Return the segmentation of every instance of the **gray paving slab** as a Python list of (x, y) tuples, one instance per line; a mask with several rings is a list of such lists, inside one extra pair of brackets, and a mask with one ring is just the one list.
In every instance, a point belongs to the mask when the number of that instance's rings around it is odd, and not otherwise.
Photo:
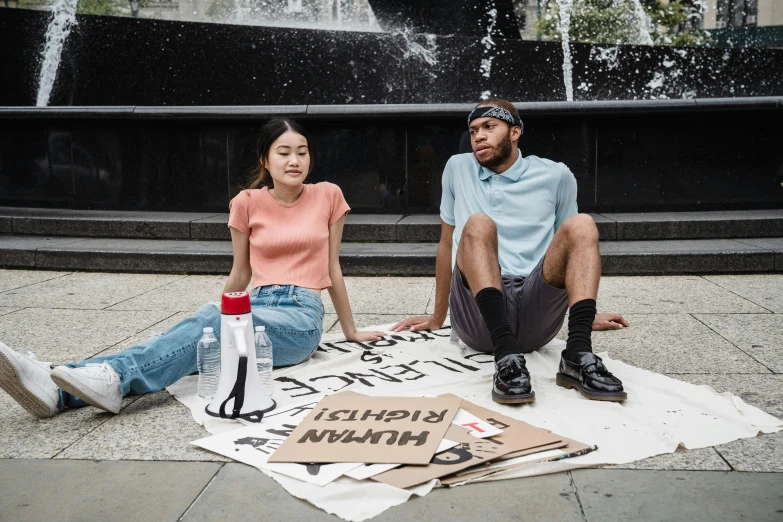
[(0, 235), (0, 267), (26, 267), (31, 268), (36, 267), (36, 251), (42, 248), (50, 247), (79, 241), (79, 238), (56, 237), (19, 236), (8, 235)]
[(107, 348), (94, 356), (103, 356), (115, 353), (120, 351), (146, 342), (153, 337), (161, 335), (173, 326), (191, 315), (191, 312), (179, 312), (169, 309), (163, 309), (158, 311), (167, 317), (138, 332), (132, 334), (122, 341)]
[(743, 519), (757, 521), (779, 521), (783, 512), (783, 475), (698, 471), (577, 470), (572, 473), (586, 520), (625, 520), (670, 521), (680, 520), (714, 522), (722, 521), (731, 522)]
[(634, 213), (605, 213), (602, 215), (617, 222), (617, 240), (664, 239), (755, 237), (783, 236), (783, 210), (767, 210), (678, 212)]
[(395, 225), (402, 219), (402, 215), (386, 215), (356, 214), (350, 213), (346, 218), (343, 234), (343, 241), (395, 241)]
[[(44, 281), (46, 281), (62, 277), (72, 272), (64, 272), (18, 269), (13, 270), (0, 270), (0, 294), (8, 290), (25, 287), (31, 285)], [(2, 297), (0, 297), (0, 302), (3, 302)]]
[[(522, 514), (543, 521), (583, 521), (580, 510), (567, 473), (470, 485), (457, 488), (437, 489), (421, 499), (416, 497), (373, 518), (373, 522), (386, 522), (404, 520), (423, 520), (461, 522), (472, 522), (478, 518), (489, 520), (519, 520)], [(238, 464), (226, 464), (183, 517), (184, 522), (214, 520), (218, 512), (223, 519), (234, 520), (282, 519), (293, 522), (312, 522), (338, 519), (309, 504), (290, 495), (274, 481), (253, 468)], [(253, 484), (254, 495), (246, 495), (247, 484)]]
[[(723, 445), (714, 447), (728, 462), (736, 471), (749, 472), (756, 472), (777, 473), (779, 477), (783, 477), (783, 431), (772, 434), (766, 434), (751, 438), (737, 440)], [(783, 483), (780, 488), (783, 490)]]
[[(597, 304), (599, 312), (636, 313), (672, 313), (676, 312), (695, 313), (768, 313), (767, 309), (761, 307), (747, 299), (697, 276), (608, 276), (601, 279)], [(779, 279), (783, 284), (783, 275)]]
[(215, 463), (117, 462), (101, 462), (85, 461), (55, 462), (47, 460), (4, 460), (0, 465), (0, 510), (3, 520), (26, 521), (142, 520), (177, 521), (219, 470), (220, 465)]
[(333, 327), (338, 324), (338, 318), (336, 313), (328, 313), (324, 315), (323, 326), (323, 332), (326, 333), (332, 330)]
[[(356, 327), (360, 329), (366, 328), (372, 326), (394, 323), (398, 322), (410, 316), (406, 314), (354, 314), (353, 318)], [(339, 322), (336, 322), (329, 331), (332, 332), (341, 331), (341, 326)]]
[(783, 313), (783, 274), (746, 274), (742, 275), (707, 275), (703, 278), (767, 309), (776, 313)]
[[(24, 458), (29, 459), (52, 458), (111, 418), (112, 414), (91, 407), (69, 410), (46, 419), (38, 419), (30, 415), (8, 395), (0, 389), (0, 440), (4, 441), (0, 447), (0, 458)], [(123, 399), (123, 409), (135, 401), (137, 397)]]
[(0, 296), (4, 305), (49, 308), (69, 308), (99, 310), (182, 278), (182, 275), (103, 273), (89, 273), (77, 272), (30, 285), (5, 291)]
[(636, 366), (660, 373), (771, 373), (768, 369), (690, 315), (684, 314), (629, 314), (624, 316), (632, 326), (620, 330), (593, 332), (593, 347), (596, 352), (608, 351), (610, 356)]
[(695, 314), (696, 318), (704, 323), (774, 372), (783, 374), (783, 359), (781, 355), (783, 351), (783, 315), (779, 314)]
[(776, 269), (774, 251), (768, 248), (764, 248), (737, 241), (725, 239), (705, 239), (701, 240), (631, 241), (602, 242), (600, 246), (602, 258), (602, 274), (607, 275), (626, 275), (707, 273), (771, 272)]
[(133, 460), (176, 461), (204, 461), (227, 462), (227, 458), (191, 445), (190, 442), (210, 435), (203, 428), (194, 422), (189, 409), (177, 401), (166, 390), (155, 393), (144, 395), (124, 410), (80, 439), (58, 455), (55, 459)]
[(0, 315), (4, 315), (18, 310), (22, 308), (12, 307), (0, 307)]
[(21, 310), (0, 316), (0, 340), (20, 353), (32, 352), (41, 360), (59, 364), (77, 361), (90, 357), (122, 341), (135, 333), (143, 330), (171, 315), (169, 311), (99, 311), (66, 309), (25, 308)]
[[(428, 277), (351, 277), (346, 280), (346, 286), (352, 309), (354, 314), (409, 314), (424, 313), (434, 284), (434, 278)], [(322, 296), (326, 312), (331, 313), (335, 311), (328, 292), (323, 292)]]
[(747, 403), (760, 409), (778, 418), (783, 420), (783, 375), (779, 374), (685, 374), (681, 375), (675, 374), (668, 374), (671, 377), (698, 385), (707, 385), (719, 393), (728, 392), (738, 396)]
[(192, 275), (184, 277), (179, 277), (167, 283), (134, 296), (130, 296), (126, 299), (110, 307), (111, 310), (148, 310), (167, 309), (181, 311), (194, 312), (203, 305), (210, 302), (220, 302), (227, 278), (222, 275)]
[(689, 450), (680, 448), (674, 453), (660, 455), (625, 464), (606, 466), (602, 469), (658, 470), (681, 471), (731, 471), (732, 469), (713, 447)]
[(36, 253), (36, 267), (58, 269), (65, 267), (78, 270), (105, 270), (130, 272), (229, 273), (232, 265), (232, 247), (229, 241), (202, 241), (97, 239), (86, 239), (39, 249)]

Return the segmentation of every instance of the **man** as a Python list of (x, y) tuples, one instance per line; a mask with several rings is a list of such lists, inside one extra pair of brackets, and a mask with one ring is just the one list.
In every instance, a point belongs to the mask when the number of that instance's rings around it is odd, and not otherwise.
[(522, 132), (522, 122), (514, 105), (503, 99), (491, 99), (479, 104), (469, 115), (468, 121), (473, 153), (455, 155), (447, 162), (442, 179), (441, 232), (436, 261), (436, 301), (434, 315), (411, 317), (393, 326), (394, 332), (410, 326), (412, 331), (440, 329), (450, 306), (452, 328), (464, 343), (475, 350), (494, 353), (496, 369), (491, 397), (498, 403), (531, 403), (535, 397), (524, 355), (546, 345), (561, 328), (566, 311), (570, 307), (568, 338), (556, 378), (557, 385), (578, 390), (588, 399), (622, 401), (627, 397), (621, 382), (606, 369), (600, 358), (592, 352), (591, 330), (617, 329), (629, 325), (619, 314), (596, 314), (596, 300), (601, 270), (597, 227), (589, 215), (577, 213), (576, 180), (567, 166), (534, 156), (523, 157), (517, 146)]

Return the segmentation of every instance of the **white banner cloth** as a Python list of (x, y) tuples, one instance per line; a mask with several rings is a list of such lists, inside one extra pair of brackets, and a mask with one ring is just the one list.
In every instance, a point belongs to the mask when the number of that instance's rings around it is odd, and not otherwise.
[[(491, 476), (490, 480), (538, 475), (605, 464), (620, 464), (675, 451), (680, 445), (690, 450), (783, 430), (783, 422), (729, 393), (719, 393), (706, 386), (696, 386), (610, 359), (607, 354), (600, 354), (608, 368), (623, 381), (629, 399), (622, 403), (589, 401), (574, 390), (565, 390), (554, 383), (564, 342), (555, 339), (539, 351), (525, 355), (537, 401), (528, 405), (511, 406), (494, 403), (491, 398), (492, 378), (494, 371), (493, 357), (449, 342), (450, 328), (445, 328), (435, 332), (397, 333), (371, 343), (348, 342), (340, 333), (325, 335), (317, 352), (306, 363), (274, 371), (275, 388), (274, 398), (281, 406), (343, 390), (350, 390), (370, 395), (433, 395), (451, 393), (484, 407), (587, 444), (598, 445), (598, 450), (578, 458), (527, 465)], [(264, 471), (292, 494), (344, 519), (359, 522), (407, 500), (412, 493), (424, 495), (432, 489), (434, 482), (408, 491), (369, 481), (359, 481), (343, 477), (322, 487), (270, 472)], [(197, 397), (197, 378), (191, 375), (168, 387), (169, 392), (190, 408), (194, 419), (212, 434), (242, 426), (237, 422), (215, 419), (203, 413), (206, 401)], [(387, 331), (388, 325), (374, 328)]]

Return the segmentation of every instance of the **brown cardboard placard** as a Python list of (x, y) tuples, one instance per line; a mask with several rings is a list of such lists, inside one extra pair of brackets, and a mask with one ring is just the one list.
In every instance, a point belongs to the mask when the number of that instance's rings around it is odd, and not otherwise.
[[(591, 446), (566, 438), (562, 440), (568, 444), (565, 448), (562, 448), (563, 454), (556, 456), (549, 456), (531, 460), (523, 463), (513, 464), (491, 469), (480, 469), (472, 473), (451, 476), (441, 479), (441, 484), (447, 486), (476, 480), (517, 468), (526, 466), (540, 462), (547, 462), (554, 461), (581, 456), (597, 449), (597, 446)], [(539, 447), (537, 453), (547, 451)], [(501, 458), (497, 461), (501, 462), (505, 459)], [(524, 456), (518, 454), (515, 456)]]
[(417, 485), (438, 477), (450, 474), (475, 465), (479, 463), (491, 460), (501, 455), (506, 448), (486, 439), (479, 439), (471, 436), (466, 429), (452, 424), (445, 437), (460, 444), (455, 447), (437, 454), (433, 456), (429, 464), (425, 466), (402, 466), (371, 477), (370, 479), (404, 489)]
[[(553, 444), (562, 442), (562, 437), (544, 429), (533, 426), (524, 422), (501, 414), (495, 411), (484, 408), (463, 399), (461, 408), (494, 426), (504, 430), (504, 432), (489, 439), (502, 444), (512, 444), (518, 447), (510, 452), (506, 452), (499, 458), (503, 459), (507, 455), (521, 456), (521, 451), (532, 451), (538, 448), (548, 447)], [(457, 397), (451, 394), (444, 394), (439, 397)], [(519, 443), (524, 440), (524, 444)]]
[[(560, 442), (561, 437), (519, 421), (505, 418), (509, 422), (504, 422), (503, 433), (494, 437), (483, 439), (476, 439), (458, 426), (452, 426), (445, 438), (461, 443), (454, 448), (437, 454), (427, 466), (407, 466), (398, 468), (370, 477), (374, 480), (402, 488), (410, 487), (437, 478), (443, 477), (471, 467), (480, 465), (497, 459), (508, 453), (545, 446)], [(472, 403), (463, 400), (462, 408), (483, 419), (485, 418), (464, 407)], [(441, 398), (459, 398), (451, 394), (439, 396)]]
[(352, 393), (340, 393), (324, 397), (271, 456), (269, 462), (327, 463), (346, 462), (421, 464), (429, 463), (460, 407), (461, 401), (460, 397), (375, 397)]

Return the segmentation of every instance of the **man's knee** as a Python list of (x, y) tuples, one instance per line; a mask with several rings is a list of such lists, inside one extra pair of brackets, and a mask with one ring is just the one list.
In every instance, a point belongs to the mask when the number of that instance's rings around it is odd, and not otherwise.
[(481, 213), (474, 213), (467, 220), (462, 232), (462, 239), (470, 241), (473, 240), (484, 240), (491, 237), (493, 239), (497, 237), (497, 228), (493, 220), (485, 214)]
[(587, 214), (576, 214), (563, 221), (561, 228), (568, 237), (572, 244), (598, 244), (599, 240), (599, 235), (597, 227), (592, 217)]

